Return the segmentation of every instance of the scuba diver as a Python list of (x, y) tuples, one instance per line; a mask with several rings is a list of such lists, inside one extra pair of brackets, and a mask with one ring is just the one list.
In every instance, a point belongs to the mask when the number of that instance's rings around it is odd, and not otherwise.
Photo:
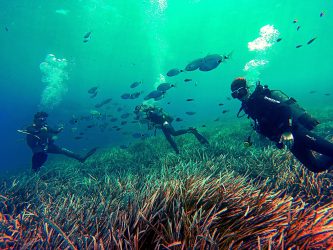
[[(246, 79), (242, 78), (236, 78), (231, 85), (232, 97), (236, 98), (242, 102), (241, 107), (237, 115), (239, 118), (242, 111), (250, 118), (254, 121), (253, 129), (277, 144), (275, 145), (280, 149), (287, 147), (296, 158), (306, 167), (311, 171), (316, 173), (324, 171), (330, 168), (333, 164), (333, 143), (326, 140), (311, 132), (320, 122), (306, 112), (303, 108), (299, 106), (295, 99), (290, 98), (281, 91), (277, 90), (270, 90), (267, 85), (263, 86), (258, 82), (253, 93), (250, 92)], [(319, 153), (321, 157), (315, 157), (312, 151)]]
[(32, 160), (32, 170), (35, 172), (39, 171), (42, 166), (46, 161), (49, 153), (58, 154), (62, 154), (66, 156), (77, 160), (84, 164), (86, 159), (96, 152), (97, 148), (92, 149), (84, 156), (79, 155), (74, 153), (68, 149), (60, 147), (54, 144), (55, 138), (56, 140), (56, 135), (60, 133), (63, 129), (63, 127), (56, 129), (49, 127), (46, 121), (48, 114), (45, 112), (37, 112), (34, 116), (33, 124), (23, 131), (19, 129), (19, 132), (26, 134), (26, 141), (28, 145), (31, 149), (33, 153)]
[(201, 144), (209, 144), (208, 140), (199, 133), (196, 129), (191, 127), (187, 129), (175, 130), (172, 125), (173, 118), (165, 112), (160, 107), (145, 105), (143, 104), (136, 107), (134, 112), (137, 116), (137, 119), (144, 123), (144, 122), (148, 122), (148, 129), (152, 129), (155, 128), (155, 134), (157, 128), (161, 129), (165, 136), (168, 141), (178, 155), (180, 153), (176, 143), (172, 137), (173, 136), (177, 136), (189, 133), (193, 134)]

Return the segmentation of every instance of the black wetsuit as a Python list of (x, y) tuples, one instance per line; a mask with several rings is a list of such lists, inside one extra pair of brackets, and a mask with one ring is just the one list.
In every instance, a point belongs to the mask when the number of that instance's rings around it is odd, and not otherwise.
[[(316, 172), (326, 171), (333, 163), (333, 144), (326, 140), (316, 135), (310, 131), (315, 125), (306, 123), (306, 121), (299, 122), (302, 120), (295, 117), (295, 113), (292, 109), (292, 105), (289, 105), (287, 101), (280, 100), (274, 96), (270, 90), (259, 85), (249, 98), (248, 100), (242, 102), (242, 109), (248, 116), (254, 120), (254, 129), (259, 133), (265, 136), (276, 143), (280, 149), (283, 145), (279, 145), (279, 139), (284, 132), (292, 132), (294, 139), (294, 143), (291, 149), (291, 151), (296, 158), (311, 171)], [(315, 151), (323, 155), (317, 158), (314, 156), (312, 151)]]
[(53, 136), (57, 135), (61, 131), (53, 129), (46, 125), (41, 126), (31, 125), (26, 130), (27, 134), (26, 139), (28, 145), (31, 149), (33, 153), (32, 160), (32, 170), (37, 172), (46, 161), (48, 156), (47, 153), (62, 154), (80, 161), (81, 162), (85, 159), (79, 155), (74, 153), (68, 149), (57, 146), (54, 142)]
[(161, 128), (161, 129), (165, 136), (168, 141), (177, 154), (179, 154), (179, 150), (176, 143), (172, 137), (173, 136), (177, 136), (182, 135), (187, 133), (191, 133), (195, 135), (199, 142), (203, 144), (208, 144), (208, 141), (200, 134), (199, 134), (197, 130), (192, 128), (187, 129), (175, 130), (171, 124), (172, 120), (172, 118), (165, 113), (164, 113), (160, 110), (151, 110), (147, 112), (147, 119), (152, 122), (155, 126), (157, 128)]

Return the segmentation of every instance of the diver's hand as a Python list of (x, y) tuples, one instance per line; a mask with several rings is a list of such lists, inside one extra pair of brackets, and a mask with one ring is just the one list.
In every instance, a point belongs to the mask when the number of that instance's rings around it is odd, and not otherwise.
[(294, 138), (291, 132), (284, 132), (281, 136), (279, 142), (279, 144), (283, 144), (284, 145), (289, 149), (291, 149), (293, 146), (294, 142)]

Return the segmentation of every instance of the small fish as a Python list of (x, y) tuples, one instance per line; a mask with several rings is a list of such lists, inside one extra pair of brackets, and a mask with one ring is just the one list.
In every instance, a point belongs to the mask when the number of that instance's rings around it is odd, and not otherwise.
[(219, 64), (223, 61), (224, 57), (218, 54), (211, 54), (213, 55), (208, 55), (204, 58), (203, 59), (203, 63), (199, 66), (199, 70), (202, 71), (209, 71), (214, 69), (219, 66)]
[(93, 124), (89, 125), (87, 125), (86, 128), (92, 128), (96, 126)]
[(332, 95), (330, 94), (332, 93), (326, 93), (323, 95), (328, 96)]
[(121, 115), (122, 120), (123, 119), (128, 118), (130, 114), (129, 113), (125, 113)]
[(214, 120), (215, 122), (220, 120), (220, 118), (217, 118)]
[(140, 81), (138, 82), (133, 82), (130, 86), (130, 88), (135, 88), (141, 84), (143, 82)]
[(116, 125), (114, 126), (111, 127), (115, 129), (119, 127)]
[(127, 121), (123, 121), (122, 120), (121, 125), (126, 125), (127, 123)]
[(302, 26), (298, 26), (296, 30), (298, 31), (301, 27)]
[(117, 110), (117, 112), (119, 112), (123, 110), (123, 108), (122, 107), (118, 107)]
[(323, 10), (320, 14), (320, 17), (323, 17), (325, 13), (324, 12)]
[(9, 31), (7, 26), (5, 26), (5, 31), (8, 32)]
[(311, 39), (307, 42), (308, 46), (310, 44), (318, 38), (316, 37), (315, 37)]
[(283, 39), (281, 38), (279, 38), (275, 41), (278, 42), (279, 42)]
[(97, 97), (96, 96), (98, 92), (93, 93), (90, 97), (91, 98)]
[(189, 63), (185, 68), (186, 71), (193, 71), (199, 68), (201, 64), (202, 64), (204, 60), (203, 58), (198, 58), (200, 59), (197, 59)]
[(162, 84), (158, 85), (157, 90), (163, 92), (165, 92), (170, 89), (176, 86), (174, 84), (166, 83), (160, 83)]
[(122, 129), (118, 127), (119, 128), (114, 129), (117, 131), (120, 131)]
[(145, 95), (144, 100), (148, 100), (154, 98), (155, 100), (159, 98), (162, 98), (165, 92), (159, 91), (160, 90), (155, 90), (151, 92), (146, 96)]
[(222, 114), (224, 114), (228, 112), (230, 111), (228, 110), (224, 110), (223, 109)]
[(203, 123), (202, 127), (206, 127), (205, 123), (204, 125)]
[(99, 108), (107, 104), (112, 101), (112, 98), (109, 98), (104, 100), (100, 103), (95, 105), (96, 108)]
[(184, 112), (188, 115), (193, 115), (197, 113), (193, 111), (186, 111), (188, 112)]
[(167, 104), (171, 104), (171, 102), (167, 102)]
[(175, 120), (176, 122), (180, 122), (184, 120), (181, 118), (176, 118)]
[(93, 94), (97, 91), (98, 87), (99, 86), (93, 86), (95, 87), (91, 87), (88, 91), (89, 94)]
[(121, 98), (124, 99), (130, 99), (131, 95), (132, 94), (126, 93), (125, 93), (121, 95)]
[(84, 135), (84, 132), (80, 132), (79, 135), (82, 135), (80, 136)]
[(86, 33), (83, 38), (85, 39), (89, 39), (91, 35), (91, 31), (90, 31)]
[(293, 23), (297, 23), (298, 21), (299, 20), (295, 19), (294, 18)]
[(83, 138), (82, 136), (78, 136), (74, 137), (75, 140), (79, 140)]
[(167, 72), (167, 76), (171, 77), (174, 76), (178, 75), (180, 73), (185, 71), (181, 70), (177, 69), (179, 68), (174, 68), (172, 69)]
[(119, 148), (122, 149), (126, 149), (130, 146), (126, 145), (120, 145)]
[(297, 45), (296, 48), (299, 48), (303, 46), (304, 45)]
[(110, 120), (111, 122), (115, 122), (119, 119), (115, 118), (111, 118)]
[(184, 79), (184, 82), (188, 82), (192, 81), (192, 79)]
[(194, 99), (192, 98), (190, 98), (188, 99), (185, 100), (189, 102), (191, 101), (194, 101)]
[(226, 99), (230, 101), (232, 99), (230, 97), (226, 97)]
[(129, 99), (136, 99), (140, 96), (142, 92), (136, 92), (132, 94), (131, 94)]
[(311, 90), (309, 93), (309, 94), (313, 94), (317, 92), (315, 90)]

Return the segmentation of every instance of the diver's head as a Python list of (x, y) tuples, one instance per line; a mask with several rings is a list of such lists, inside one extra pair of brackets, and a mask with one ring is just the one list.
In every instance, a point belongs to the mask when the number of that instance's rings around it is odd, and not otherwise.
[(246, 80), (245, 78), (241, 78), (239, 77), (234, 80), (231, 85), (231, 92), (232, 90), (231, 96), (240, 100), (243, 100), (248, 96), (249, 92), (249, 91)]
[(46, 124), (46, 120), (48, 116), (49, 115), (45, 112), (41, 111), (42, 112), (37, 112), (34, 116), (34, 124), (36, 124), (38, 126), (42, 126)]

